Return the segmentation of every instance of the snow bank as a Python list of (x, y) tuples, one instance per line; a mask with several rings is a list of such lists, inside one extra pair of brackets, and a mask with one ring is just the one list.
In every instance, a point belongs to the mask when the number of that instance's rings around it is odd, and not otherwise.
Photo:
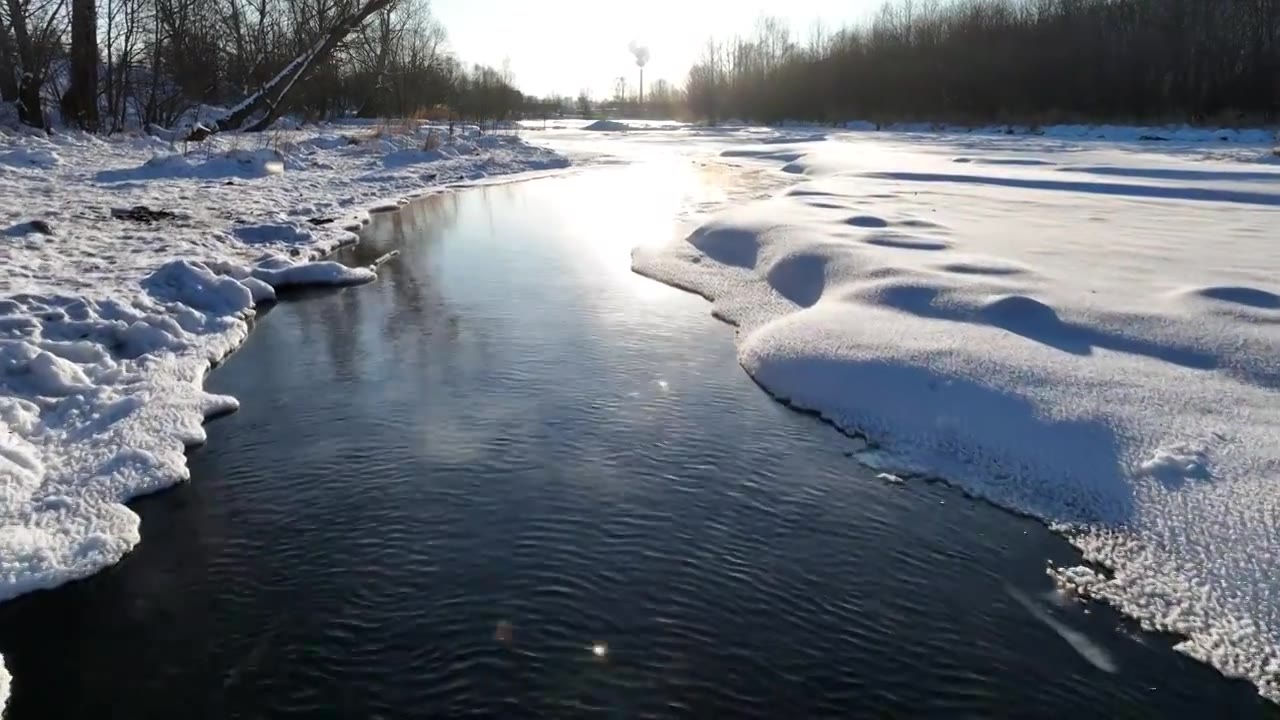
[[(187, 155), (152, 137), (98, 138), (68, 131), (48, 138), (5, 134), (0, 137), (0, 239), (0, 459), (0, 600), (84, 577), (116, 562), (138, 542), (138, 518), (124, 502), (188, 478), (184, 448), (204, 441), (203, 420), (236, 409), (236, 399), (204, 392), (201, 385), (209, 368), (244, 342), (257, 305), (274, 299), (277, 288), (305, 285), (350, 285), (374, 280), (373, 269), (347, 267), (321, 257), (354, 240), (366, 207), (480, 176), (565, 165), (564, 157), (513, 138), (467, 140), (411, 172), (387, 172), (386, 149), (366, 136), (340, 136), (328, 130), (254, 136), (220, 135)], [(39, 218), (50, 218), (53, 234), (44, 233)], [(0, 704), (8, 675), (0, 670)]]
[(0, 154), (0, 165), (23, 169), (36, 168), (51, 168), (59, 164), (62, 160), (52, 150), (38, 147), (21, 147)]
[(1185, 125), (1179, 126), (1067, 125), (1044, 126), (1038, 133), (1050, 137), (1115, 140), (1120, 141), (1222, 142), (1250, 144), (1274, 143), (1277, 133), (1272, 129), (1255, 128), (1238, 129), (1230, 128), (1198, 128)]
[(592, 122), (582, 129), (590, 131), (615, 132), (620, 132), (630, 130), (630, 126), (624, 123), (603, 119)]
[(1233, 676), (1250, 678), (1272, 700), (1280, 700), (1280, 342), (1280, 249), (1280, 174), (1224, 161), (1191, 161), (1105, 148), (1085, 151), (1065, 144), (991, 158), (968, 142), (947, 152), (935, 144), (897, 145), (864, 134), (835, 141), (735, 148), (734, 158), (773, 165), (803, 180), (781, 196), (725, 211), (675, 245), (634, 251), (635, 270), (710, 298), (716, 315), (737, 325), (740, 363), (768, 391), (876, 444), (865, 459), (891, 475), (938, 475), (996, 503), (1044, 518), (1111, 574), (1062, 572), (1061, 581), (1110, 602), (1149, 627), (1185, 636), (1179, 648)]
[(252, 270), (252, 278), (262, 281), (274, 289), (317, 285), (332, 286), (355, 285), (370, 282), (376, 279), (376, 273), (369, 268), (351, 267), (332, 261), (299, 262), (282, 255), (272, 255), (259, 261)]
[(882, 125), (865, 121), (851, 121), (843, 124), (844, 129), (856, 131), (872, 131), (879, 130), (908, 133), (961, 133), (977, 135), (1032, 135), (1053, 138), (1084, 140), (1088, 139), (1124, 142), (1148, 142), (1270, 144), (1278, 139), (1277, 131), (1273, 128), (1212, 128), (1184, 125), (1143, 126), (1106, 124), (1093, 125), (1081, 124), (1059, 124), (1043, 126), (1018, 125), (962, 126), (943, 123), (891, 123)]

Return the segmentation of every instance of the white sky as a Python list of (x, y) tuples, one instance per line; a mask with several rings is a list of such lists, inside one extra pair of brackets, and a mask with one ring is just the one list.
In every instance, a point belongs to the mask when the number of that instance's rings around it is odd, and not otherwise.
[(508, 57), (519, 88), (527, 93), (573, 95), (588, 87), (596, 98), (611, 97), (614, 79), (625, 74), (633, 87), (638, 73), (627, 45), (634, 39), (650, 47), (651, 59), (645, 70), (645, 84), (662, 77), (680, 85), (708, 37), (749, 33), (763, 14), (785, 19), (799, 38), (806, 38), (815, 20), (820, 19), (830, 28), (866, 19), (879, 7), (883, 0), (640, 0), (619, 2), (606, 0), (432, 0), (431, 9), (447, 30), (450, 45), (463, 62), (499, 66)]

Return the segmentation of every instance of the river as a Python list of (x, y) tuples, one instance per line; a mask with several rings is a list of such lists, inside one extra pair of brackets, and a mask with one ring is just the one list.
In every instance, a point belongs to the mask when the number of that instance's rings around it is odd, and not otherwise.
[[(1242, 717), (1275, 713), (1252, 689), (1172, 651), (1172, 640), (1142, 633), (1104, 606), (1054, 603), (1045, 563), (1077, 563), (1072, 548), (1037, 522), (1006, 513), (941, 484), (885, 482), (847, 456), (858, 443), (768, 397), (738, 367), (731, 333), (710, 315), (705, 301), (630, 273), (630, 247), (671, 237), (691, 185), (709, 181), (693, 170), (656, 183), (650, 168), (617, 166), (432, 196), (374, 220), (363, 243), (341, 258), (354, 265), (400, 249), (371, 286), (289, 297), (263, 316), (245, 346), (209, 377), (209, 389), (241, 399), (241, 411), (208, 425), (209, 443), (190, 454), (192, 482), (137, 501), (144, 541), (121, 564), (89, 579), (0, 606), (0, 647), (16, 680), (7, 717), (248, 718), (602, 717), (1135, 716)], [(1077, 652), (1039, 613), (1089, 638), (1118, 668), (1109, 674)], [(1011, 595), (1010, 586), (1041, 610), (1035, 614)]]

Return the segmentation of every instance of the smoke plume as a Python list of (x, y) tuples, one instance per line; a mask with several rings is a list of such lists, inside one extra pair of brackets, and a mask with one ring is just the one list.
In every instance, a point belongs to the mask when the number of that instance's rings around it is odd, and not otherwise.
[(643, 68), (649, 60), (650, 56), (650, 51), (648, 47), (633, 40), (629, 45), (630, 52), (635, 56), (637, 66)]

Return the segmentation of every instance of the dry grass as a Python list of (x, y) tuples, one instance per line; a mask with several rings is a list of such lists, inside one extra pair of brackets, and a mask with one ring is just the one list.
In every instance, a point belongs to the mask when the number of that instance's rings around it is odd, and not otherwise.
[(439, 122), (446, 122), (450, 119), (451, 115), (450, 109), (442, 105), (429, 108), (421, 109), (414, 114), (414, 119), (422, 121)]
[(368, 137), (375, 139), (380, 139), (388, 137), (395, 137), (416, 134), (419, 124), (418, 120), (414, 118), (400, 118), (396, 119), (384, 118), (376, 125)]

